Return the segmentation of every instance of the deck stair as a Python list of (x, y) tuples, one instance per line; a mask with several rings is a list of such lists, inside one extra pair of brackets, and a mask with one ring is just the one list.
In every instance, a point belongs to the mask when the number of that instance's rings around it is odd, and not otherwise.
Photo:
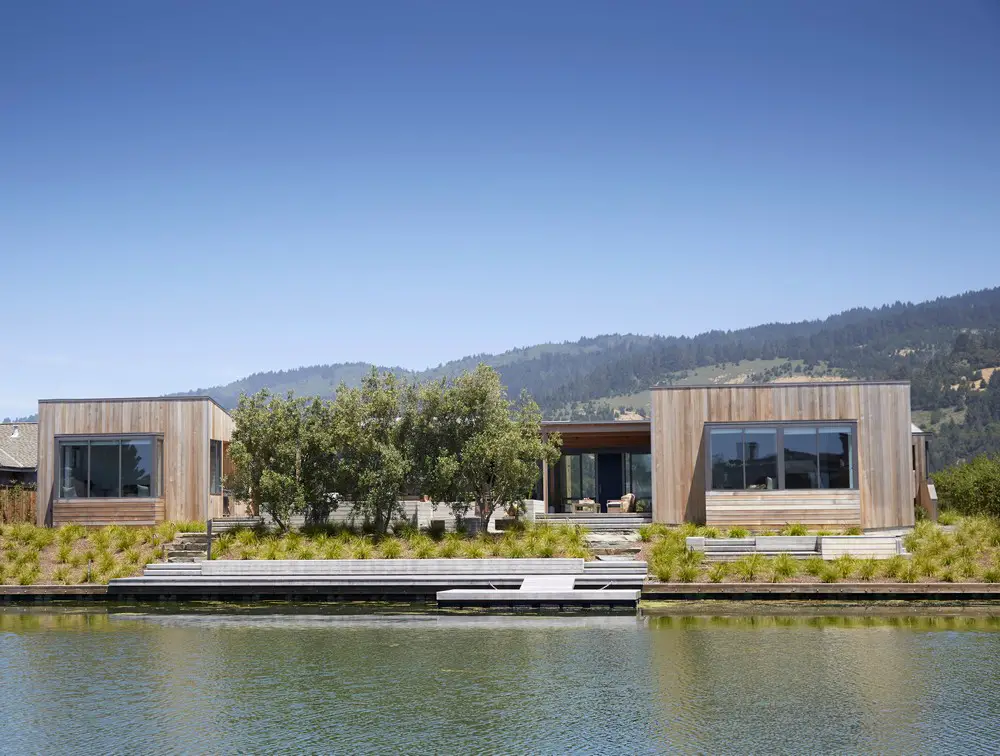
[(208, 554), (208, 533), (185, 533), (176, 533), (174, 540), (165, 545), (165, 555), (168, 563), (192, 563), (201, 561), (206, 559)]
[(710, 562), (733, 561), (755, 553), (769, 557), (785, 552), (794, 558), (805, 559), (819, 555), (818, 538), (814, 536), (759, 536), (746, 538), (687, 538), (688, 547), (695, 551), (702, 551), (705, 555), (705, 560)]
[[(550, 585), (553, 593), (573, 592), (572, 596), (562, 596), (562, 603), (624, 604), (629, 596), (614, 594), (615, 590), (631, 591), (637, 597), (647, 573), (647, 563), (630, 561), (586, 562), (581, 559), (539, 559), (260, 560), (228, 560), (148, 565), (140, 577), (111, 580), (108, 592), (125, 596), (161, 595), (184, 596), (250, 596), (345, 595), (360, 596), (411, 595), (429, 597), (450, 589), (520, 591), (527, 581), (528, 588)], [(538, 602), (528, 595), (545, 591), (526, 590), (517, 597), (519, 602)], [(602, 592), (598, 597), (588, 597), (594, 591)]]
[(541, 514), (535, 515), (535, 522), (539, 524), (543, 523), (552, 525), (571, 524), (579, 525), (595, 532), (616, 532), (633, 531), (652, 522), (652, 513), (616, 514), (576, 513), (572, 514), (555, 513), (553, 514)]

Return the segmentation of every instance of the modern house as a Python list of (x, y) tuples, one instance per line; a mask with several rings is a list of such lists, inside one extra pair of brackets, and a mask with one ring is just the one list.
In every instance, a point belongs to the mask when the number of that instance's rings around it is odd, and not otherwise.
[(234, 423), (228, 413), (211, 398), (198, 396), (147, 398), (64, 400), (43, 400), (39, 402), (38, 445), (37, 517), (39, 524), (61, 525), (66, 523), (151, 525), (164, 520), (203, 520), (224, 515), (226, 509), (222, 486), (223, 466)]
[(15, 485), (33, 485), (36, 481), (38, 427), (37, 423), (16, 422), (12, 423), (0, 423), (0, 486)]
[[(635, 518), (670, 524), (690, 522), (726, 528), (736, 526), (771, 529), (798, 522), (814, 529), (856, 527), (872, 530), (913, 526), (915, 504), (936, 515), (932, 486), (926, 480), (926, 436), (910, 422), (910, 384), (903, 382), (815, 382), (803, 383), (661, 387), (652, 389), (651, 420), (543, 423), (542, 434), (560, 433), (563, 453), (556, 465), (543, 465), (539, 493), (546, 516), (615, 518), (625, 510)], [(221, 482), (234, 420), (209, 397), (171, 397), (150, 399), (46, 400), (39, 402), (38, 449), (38, 522), (56, 525), (71, 522), (93, 525), (112, 523), (149, 524), (164, 520), (202, 520), (228, 514)]]
[(543, 496), (547, 513), (605, 512), (626, 494), (631, 492), (652, 521), (673, 524), (688, 522), (724, 527), (778, 528), (792, 522), (814, 528), (859, 526), (867, 530), (913, 526), (915, 502), (930, 510), (932, 498), (927, 486), (924, 438), (915, 436), (910, 418), (910, 386), (904, 382), (816, 382), (802, 383), (658, 387), (652, 390), (650, 422), (566, 423), (546, 422), (543, 433), (561, 433), (564, 455), (553, 468), (543, 468)]

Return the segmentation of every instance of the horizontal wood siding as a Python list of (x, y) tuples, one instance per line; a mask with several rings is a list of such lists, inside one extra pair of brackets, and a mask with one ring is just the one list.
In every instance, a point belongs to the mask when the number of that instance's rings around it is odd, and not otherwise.
[(706, 525), (720, 527), (750, 526), (780, 528), (787, 524), (800, 523), (814, 529), (860, 526), (861, 520), (860, 495), (858, 491), (839, 492), (827, 491), (774, 491), (763, 493), (751, 491), (708, 492), (706, 499)]
[[(98, 506), (94, 516), (115, 521), (134, 521), (135, 500), (69, 500), (61, 503), (57, 497), (59, 471), (55, 443), (56, 437), (69, 435), (136, 434), (154, 434), (163, 436), (163, 488), (158, 506), (145, 505), (144, 518), (150, 512), (159, 520), (203, 520), (211, 515), (209, 507), (209, 433), (218, 433), (217, 440), (230, 441), (233, 420), (207, 398), (179, 399), (98, 400), (55, 402), (39, 402), (38, 494), (38, 523), (54, 521), (58, 502), (60, 517), (69, 517), (69, 507)], [(121, 513), (121, 520), (113, 520), (115, 510)], [(82, 515), (85, 510), (74, 509)]]
[(710, 422), (852, 421), (858, 423), (857, 446), (861, 527), (870, 528), (909, 526), (914, 523), (910, 426), (909, 385), (904, 383), (818, 383), (659, 388), (652, 391), (653, 509), (655, 522), (706, 522), (704, 425)]
[(107, 499), (88, 501), (56, 501), (53, 506), (52, 524), (56, 527), (65, 524), (73, 523), (89, 526), (101, 526), (115, 524), (142, 526), (153, 525), (165, 519), (165, 505), (163, 499), (148, 500), (126, 499)]

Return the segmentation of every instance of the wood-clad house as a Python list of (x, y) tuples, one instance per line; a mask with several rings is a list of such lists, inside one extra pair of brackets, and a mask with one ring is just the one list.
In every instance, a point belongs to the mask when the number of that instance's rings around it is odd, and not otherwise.
[(606, 503), (630, 492), (651, 511), (651, 521), (672, 524), (691, 522), (721, 527), (776, 528), (795, 522), (814, 529), (858, 526), (870, 531), (914, 525), (914, 506), (926, 485), (926, 471), (917, 471), (911, 422), (909, 384), (904, 382), (815, 382), (801, 383), (658, 387), (652, 390), (651, 421), (616, 423), (544, 423), (543, 432), (563, 435), (563, 458), (543, 475), (543, 495), (548, 513), (569, 513), (573, 501), (594, 499), (597, 513), (605, 513)]
[(41, 400), (39, 404), (37, 523), (59, 526), (66, 523), (151, 525), (164, 520), (203, 520), (224, 515), (222, 476), (234, 422), (227, 412), (208, 396), (66, 400)]

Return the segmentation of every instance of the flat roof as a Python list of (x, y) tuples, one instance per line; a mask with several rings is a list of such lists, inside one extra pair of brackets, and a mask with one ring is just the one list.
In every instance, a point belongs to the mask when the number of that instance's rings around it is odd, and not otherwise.
[(648, 431), (651, 426), (651, 420), (594, 421), (548, 421), (542, 420), (542, 429), (556, 431), (571, 430), (576, 432), (590, 430), (597, 432), (637, 432)]
[(38, 400), (38, 404), (61, 403), (105, 403), (182, 401), (210, 401), (229, 415), (228, 410), (212, 397), (207, 395), (186, 395), (181, 396), (136, 397), (106, 397), (72, 398), (42, 399)]
[(695, 384), (660, 386), (654, 386), (649, 389), (653, 391), (703, 389), (709, 388), (718, 389), (733, 389), (742, 388), (746, 389), (810, 387), (827, 386), (831, 387), (848, 386), (901, 385), (909, 385), (910, 381), (891, 380), (863, 381), (856, 380), (852, 381), (811, 381), (756, 383), (724, 384)]

